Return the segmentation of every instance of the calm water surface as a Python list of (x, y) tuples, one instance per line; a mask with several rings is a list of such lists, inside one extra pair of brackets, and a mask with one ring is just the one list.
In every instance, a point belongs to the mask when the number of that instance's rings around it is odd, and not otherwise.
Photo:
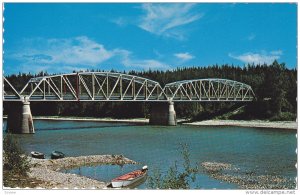
[[(45, 153), (49, 158), (51, 151), (56, 150), (64, 152), (68, 156), (73, 156), (107, 154), (121, 154), (142, 164), (139, 165), (111, 166), (82, 167), (75, 169), (67, 171), (69, 172), (79, 174), (104, 181), (109, 181), (120, 174), (125, 173), (146, 164), (149, 168), (149, 174), (151, 174), (151, 170), (159, 169), (163, 172), (167, 171), (169, 166), (173, 165), (176, 160), (179, 165), (182, 160), (180, 153), (180, 143), (185, 143), (189, 145), (191, 161), (193, 165), (200, 165), (203, 161), (229, 163), (244, 170), (253, 171), (257, 174), (266, 175), (275, 175), (290, 178), (296, 177), (297, 173), (295, 166), (297, 159), (295, 151), (297, 146), (296, 131), (290, 130), (268, 129), (237, 127), (201, 127), (181, 125), (174, 127), (150, 126), (136, 126), (124, 123), (83, 122), (65, 121), (35, 120), (34, 122), (36, 133), (32, 135), (17, 135), (24, 150), (29, 153), (34, 150)], [(237, 189), (237, 185), (224, 182), (212, 179), (201, 170), (191, 187), (209, 189), (213, 188), (222, 189)], [(146, 184), (142, 184), (137, 188), (147, 188)], [(4, 121), (4, 130), (6, 125), (6, 121)]]

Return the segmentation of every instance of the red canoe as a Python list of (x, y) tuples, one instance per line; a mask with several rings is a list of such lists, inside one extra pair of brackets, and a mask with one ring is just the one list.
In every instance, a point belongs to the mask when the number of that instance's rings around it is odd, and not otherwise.
[(112, 185), (113, 188), (117, 188), (124, 187), (131, 185), (143, 179), (147, 176), (147, 172), (148, 170), (147, 166), (145, 166), (140, 170), (136, 170), (126, 174), (118, 177), (114, 179), (111, 181)]

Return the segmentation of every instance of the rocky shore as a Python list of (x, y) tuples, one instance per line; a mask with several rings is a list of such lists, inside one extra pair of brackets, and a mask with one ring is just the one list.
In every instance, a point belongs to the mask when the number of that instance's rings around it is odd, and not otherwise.
[(259, 175), (252, 170), (243, 171), (239, 168), (233, 165), (227, 163), (211, 162), (202, 162), (201, 165), (206, 173), (215, 179), (225, 181), (225, 182), (237, 184), (241, 189), (296, 189), (296, 181), (291, 179), (273, 175)]
[(29, 174), (29, 178), (30, 177), (44, 182), (40, 184), (39, 183), (38, 188), (52, 189), (56, 188), (57, 189), (101, 189), (105, 188), (109, 184), (104, 182), (92, 179), (74, 174), (60, 172), (61, 170), (66, 169), (82, 166), (88, 166), (106, 164), (116, 164), (120, 165), (127, 164), (136, 164), (136, 162), (125, 157), (121, 155), (94, 155), (90, 156), (68, 157), (54, 160), (48, 159), (37, 159), (29, 157), (32, 167)]

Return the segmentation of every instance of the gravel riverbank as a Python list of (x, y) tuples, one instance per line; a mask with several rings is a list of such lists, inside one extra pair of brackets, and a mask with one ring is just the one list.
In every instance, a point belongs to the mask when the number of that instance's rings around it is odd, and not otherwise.
[(241, 189), (296, 189), (296, 180), (290, 179), (284, 177), (273, 175), (261, 175), (256, 173), (255, 170), (243, 170), (243, 171), (239, 168), (231, 164), (226, 163), (212, 162), (202, 162), (201, 165), (206, 173), (215, 179), (225, 181), (225, 182), (237, 184)]
[(37, 187), (41, 188), (50, 189), (56, 188), (61, 189), (101, 189), (105, 188), (109, 184), (104, 182), (92, 179), (74, 174), (60, 172), (60, 170), (72, 168), (82, 166), (99, 165), (104, 164), (117, 164), (121, 165), (126, 164), (136, 164), (136, 162), (125, 157), (121, 155), (94, 155), (90, 156), (68, 157), (54, 160), (48, 159), (37, 159), (29, 157), (32, 165), (29, 175), (29, 177), (44, 181), (44, 182)]
[(186, 125), (205, 126), (235, 126), (248, 127), (267, 128), (287, 129), (292, 129), (296, 130), (297, 128), (297, 122), (295, 121), (274, 121), (254, 120), (246, 121), (240, 120), (208, 120), (204, 121), (195, 122), (187, 123), (182, 123)]
[[(244, 127), (263, 128), (267, 128), (288, 129), (297, 130), (298, 125), (296, 121), (278, 121), (256, 120), (251, 120), (247, 121), (243, 120), (211, 120), (201, 121), (189, 122), (188, 123), (186, 119), (177, 119), (177, 122), (183, 124), (183, 125), (206, 126), (239, 126)], [(70, 121), (84, 121), (107, 122), (121, 123), (144, 124), (149, 124), (149, 119), (143, 118), (122, 119), (106, 118), (100, 118), (78, 117), (72, 117), (50, 116), (34, 116), (33, 119), (43, 120), (47, 120)], [(2, 117), (7, 119), (7, 116)]]
[[(184, 122), (187, 120), (183, 119), (177, 119), (177, 122), (179, 122), (184, 125), (206, 126), (235, 126), (248, 127), (267, 128), (288, 129), (292, 129), (296, 130), (298, 126), (296, 121), (278, 121), (256, 120), (251, 120), (247, 121), (243, 120), (208, 120), (204, 121), (188, 122)], [(34, 117), (34, 119), (45, 120), (60, 120), (81, 121), (88, 121), (109, 122), (121, 122), (139, 124), (147, 124), (149, 123), (149, 119), (142, 118), (124, 119), (102, 118), (90, 118), (70, 117)]]
[(73, 121), (86, 121), (103, 122), (111, 122), (126, 123), (143, 124), (147, 124), (149, 123), (149, 119), (142, 118), (124, 119), (103, 118), (97, 118), (79, 117), (69, 117), (51, 116), (34, 116), (33, 119), (44, 120), (56, 120)]

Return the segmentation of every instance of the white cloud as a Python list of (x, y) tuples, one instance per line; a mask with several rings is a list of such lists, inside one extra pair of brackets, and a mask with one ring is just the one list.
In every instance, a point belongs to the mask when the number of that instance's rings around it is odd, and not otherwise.
[(42, 71), (45, 72), (46, 70), (50, 70), (51, 68), (51, 66), (42, 65), (40, 64), (32, 65), (22, 64), (19, 69), (18, 71), (20, 71), (26, 73), (38, 73)]
[(131, 55), (132, 55), (130, 51), (117, 49), (116, 48), (115, 53), (116, 55), (121, 58), (120, 61), (124, 66), (134, 68), (140, 68), (145, 70), (152, 69), (169, 69), (170, 67), (170, 66), (157, 60), (149, 59), (140, 59), (132, 58)]
[(245, 63), (263, 64), (265, 64), (263, 63), (269, 64), (273, 63), (274, 60), (276, 60), (280, 59), (281, 55), (283, 54), (281, 50), (277, 50), (279, 51), (272, 51), (268, 53), (263, 51), (264, 52), (256, 53), (252, 53), (250, 52), (239, 55), (237, 55), (237, 56), (230, 53), (229, 56), (230, 57), (236, 59)]
[(11, 53), (7, 56), (20, 62), (22, 71), (29, 72), (35, 72), (52, 70), (50, 72), (69, 72), (72, 70), (81, 70), (95, 68), (100, 68), (110, 62), (110, 64), (126, 69), (134, 68), (143, 69), (167, 69), (169, 66), (161, 62), (154, 59), (144, 59), (134, 58), (132, 52), (124, 49), (115, 48), (110, 50), (106, 48), (101, 44), (88, 38), (89, 37), (81, 36), (83, 37), (78, 37), (66, 39), (45, 39), (41, 38), (24, 40), (21, 48)]
[(127, 20), (121, 17), (117, 17), (119, 18), (112, 19), (111, 21), (121, 27), (128, 25), (127, 24)]
[(253, 34), (250, 34), (247, 38), (247, 40), (251, 41), (255, 39), (256, 37), (256, 35), (252, 33)]
[(176, 30), (176, 28), (193, 22), (200, 19), (204, 15), (197, 13), (192, 13), (192, 8), (196, 5), (189, 3), (181, 4), (177, 4), (171, 3), (173, 4), (142, 4), (142, 8), (145, 14), (141, 19), (140, 24), (139, 22), (139, 27), (147, 31), (157, 35), (169, 36), (173, 37), (182, 38), (183, 31)]
[(165, 56), (157, 50), (155, 49), (153, 49), (153, 53), (159, 58), (163, 58)]
[(112, 57), (113, 53), (104, 48), (104, 46), (83, 36), (84, 37), (77, 37), (69, 39), (44, 39), (40, 38), (36, 39), (28, 39), (23, 43), (24, 47), (14, 54), (13, 53), (13, 57), (29, 64), (60, 64), (74, 65), (83, 64), (92, 66), (100, 63)]
[(187, 52), (184, 53), (176, 53), (173, 55), (181, 60), (186, 61), (193, 59), (194, 58), (196, 58)]
[(284, 53), (280, 50), (275, 50), (277, 51), (271, 51), (270, 54), (275, 55), (279, 55), (279, 56), (283, 54)]

